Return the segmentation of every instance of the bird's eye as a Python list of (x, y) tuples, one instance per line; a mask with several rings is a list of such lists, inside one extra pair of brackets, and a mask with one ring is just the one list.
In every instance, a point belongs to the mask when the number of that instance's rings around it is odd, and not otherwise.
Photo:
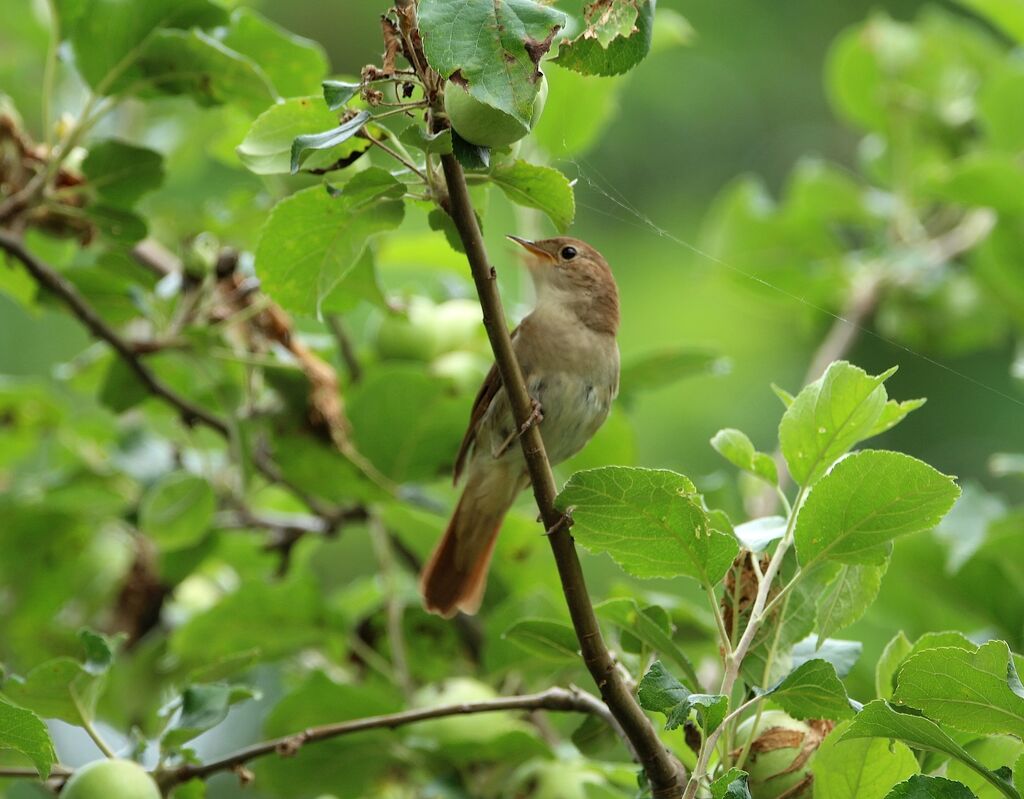
[(571, 246), (567, 246), (561, 249), (561, 257), (565, 260), (571, 260), (576, 257), (577, 253), (577, 249)]

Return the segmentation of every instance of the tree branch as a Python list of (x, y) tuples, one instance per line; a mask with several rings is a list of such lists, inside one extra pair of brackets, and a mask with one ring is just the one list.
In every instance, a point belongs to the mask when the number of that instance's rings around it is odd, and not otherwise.
[(534, 494), (557, 566), (563, 590), (585, 663), (611, 712), (622, 727), (649, 779), (655, 799), (674, 799), (680, 795), (679, 779), (681, 767), (662, 744), (654, 728), (620, 675), (604, 642), (589, 596), (573, 540), (562, 515), (554, 506), (557, 489), (545, 449), (539, 426), (527, 424), (533, 407), (508, 331), (494, 271), (490, 264), (469, 195), (463, 169), (454, 155), (443, 155), (441, 161), (448, 192), (448, 205), (466, 252), (483, 312), (483, 320), (516, 423), (526, 430), (520, 439)]
[[(39, 772), (33, 767), (0, 766), (0, 779), (22, 779), (39, 780)], [(49, 783), (51, 787), (58, 788), (64, 784), (74, 771), (70, 768), (62, 765), (54, 765), (51, 769), (49, 774), (43, 781)]]
[(594, 696), (577, 688), (566, 689), (555, 687), (536, 694), (502, 697), (490, 700), (438, 707), (409, 710), (392, 714), (368, 717), (310, 728), (295, 734), (255, 744), (205, 764), (186, 764), (157, 775), (157, 780), (165, 791), (174, 786), (195, 778), (205, 779), (215, 773), (231, 770), (252, 760), (271, 754), (285, 756), (292, 755), (307, 744), (373, 729), (393, 729), (416, 722), (451, 716), (514, 710), (541, 710), (586, 713), (598, 716), (614, 727), (615, 723), (606, 706)]
[(214, 430), (226, 438), (231, 437), (227, 422), (183, 397), (160, 380), (143, 362), (134, 348), (104, 321), (83, 298), (75, 286), (52, 267), (30, 253), (19, 239), (4, 231), (0, 231), (0, 248), (22, 263), (36, 282), (60, 298), (93, 335), (109, 344), (152, 394), (159, 397), (179, 411), (184, 422), (190, 426), (202, 424)]
[[(452, 217), (465, 250), (483, 313), (483, 321), (502, 382), (510, 402), (515, 422), (525, 431), (520, 440), (535, 498), (556, 563), (563, 591), (584, 660), (610, 712), (617, 722), (650, 782), (654, 799), (679, 799), (684, 769), (661, 742), (655, 729), (624, 680), (604, 642), (566, 520), (555, 507), (557, 489), (539, 426), (527, 424), (533, 413), (533, 406), (511, 341), (497, 284), (496, 274), (490, 263), (472, 204), (462, 166), (453, 153), (440, 157), (447, 194), (437, 198), (438, 205)], [(398, 0), (399, 21), (409, 56), (427, 87), (433, 86), (428, 67), (420, 63), (415, 45), (419, 38), (413, 0)], [(434, 93), (432, 115), (443, 115), (440, 95)]]

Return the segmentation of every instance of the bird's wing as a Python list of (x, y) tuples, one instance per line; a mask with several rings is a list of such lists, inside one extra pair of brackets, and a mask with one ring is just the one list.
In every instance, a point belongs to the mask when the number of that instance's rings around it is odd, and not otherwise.
[[(457, 483), (463, 470), (467, 458), (475, 441), (481, 422), (485, 416), (492, 402), (502, 388), (502, 382), (496, 364), (492, 364), (477, 394), (472, 408), (468, 425), (456, 457), (453, 473), (453, 481)], [(512, 331), (511, 336), (514, 343), (521, 328), (521, 324)]]
[(461, 475), (465, 462), (475, 440), (481, 422), (494, 398), (502, 387), (501, 377), (498, 373), (496, 363), (490, 369), (476, 396), (471, 412), (469, 423), (455, 460), (453, 480), (457, 483)]

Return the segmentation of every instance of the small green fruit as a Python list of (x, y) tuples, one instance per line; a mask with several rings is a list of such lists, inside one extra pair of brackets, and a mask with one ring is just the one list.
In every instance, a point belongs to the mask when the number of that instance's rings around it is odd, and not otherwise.
[(430, 368), (431, 374), (448, 380), (461, 393), (470, 393), (476, 391), (486, 374), (489, 367), (489, 360), (481, 354), (462, 350), (447, 353), (440, 356), (431, 363)]
[(62, 799), (161, 799), (161, 794), (157, 785), (150, 775), (138, 764), (131, 761), (118, 759), (95, 761), (77, 770), (67, 782), (61, 794)]
[(744, 768), (749, 773), (749, 788), (752, 799), (776, 799), (784, 794), (789, 799), (810, 796), (811, 788), (811, 763), (813, 753), (800, 762), (806, 745), (820, 742), (819, 737), (807, 723), (793, 719), (781, 710), (769, 710), (762, 713), (755, 730), (754, 726), (755, 716), (746, 720), (736, 729), (736, 748), (743, 747), (753, 738), (750, 752)]
[(429, 361), (442, 352), (441, 337), (436, 318), (435, 305), (428, 300), (421, 298), (413, 298), (408, 308), (406, 316), (388, 315), (382, 320), (376, 334), (376, 347), (379, 355), (383, 359)]
[(452, 82), (448, 83), (445, 90), (445, 109), (455, 130), (463, 139), (478, 146), (497, 147), (512, 144), (527, 135), (540, 118), (546, 101), (548, 90), (546, 77), (542, 76), (534, 103), (530, 127), (526, 126), (510, 115), (484, 103), (471, 96), (467, 90)]
[(439, 338), (440, 352), (446, 353), (461, 349), (471, 344), (483, 330), (481, 308), (477, 301), (466, 299), (452, 299), (439, 304), (434, 309), (435, 328)]

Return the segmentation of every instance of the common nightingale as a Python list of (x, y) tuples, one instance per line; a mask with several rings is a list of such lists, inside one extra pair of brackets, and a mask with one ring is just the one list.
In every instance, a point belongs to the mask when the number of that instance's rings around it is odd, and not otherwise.
[[(548, 458), (554, 466), (580, 451), (606, 419), (619, 384), (619, 353), (615, 337), (619, 323), (618, 289), (606, 260), (594, 248), (575, 238), (561, 237), (535, 241), (508, 236), (528, 251), (527, 263), (536, 291), (536, 306), (512, 333), (513, 346), (534, 404), (534, 420), (539, 423)], [(479, 609), (484, 593), (489, 564), (502, 520), (518, 495), (530, 482), (518, 437), (520, 432), (496, 366), (492, 366), (476, 397), (465, 436), (456, 458), (454, 472), (455, 483), (465, 474), (465, 486), (445, 532), (421, 575), (420, 586), (426, 610), (448, 618), (460, 611), (471, 614)]]

